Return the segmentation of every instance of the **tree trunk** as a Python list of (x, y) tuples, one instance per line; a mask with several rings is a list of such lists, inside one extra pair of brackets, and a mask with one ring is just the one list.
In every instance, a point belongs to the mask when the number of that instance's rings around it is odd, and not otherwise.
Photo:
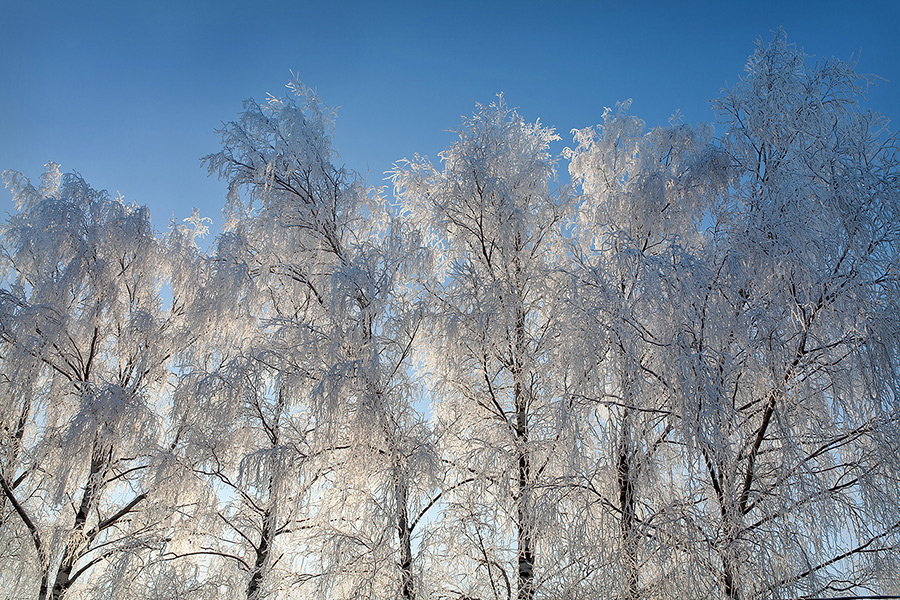
[(519, 307), (516, 312), (515, 351), (515, 361), (513, 370), (514, 386), (514, 400), (516, 419), (517, 485), (515, 501), (517, 512), (517, 552), (518, 574), (517, 600), (532, 600), (534, 593), (534, 564), (535, 560), (531, 521), (527, 497), (531, 474), (529, 451), (527, 445), (529, 437), (528, 418), (528, 400), (523, 380), (522, 358), (525, 354), (525, 313), (523, 308)]
[(527, 485), (529, 476), (529, 466), (528, 454), (524, 451), (520, 451), (518, 466), (517, 521), (518, 595), (517, 600), (532, 600), (534, 593), (534, 563), (535, 559), (533, 543), (525, 493), (525, 489)]
[(395, 475), (395, 486), (397, 517), (397, 527), (400, 549), (400, 558), (401, 598), (405, 600), (415, 600), (414, 582), (412, 569), (413, 561), (411, 545), (411, 533), (407, 511), (408, 497), (408, 491), (407, 482), (400, 475)]
[(622, 553), (622, 563), (625, 582), (623, 596), (624, 600), (635, 600), (638, 595), (638, 577), (636, 533), (635, 529), (636, 517), (636, 502), (635, 498), (632, 467), (633, 455), (630, 451), (630, 443), (629, 414), (627, 408), (623, 415), (619, 436), (619, 441), (617, 453), (617, 483), (620, 513), (620, 530)]
[(701, 450), (718, 504), (725, 542), (722, 552), (722, 575), (724, 596), (728, 600), (739, 600), (740, 596), (736, 585), (734, 565), (730, 553), (736, 537), (735, 533), (737, 529), (732, 514), (734, 509), (730, 510), (726, 496), (726, 485), (721, 475), (722, 469), (721, 465), (716, 467), (711, 450), (701, 446)]
[(103, 486), (102, 473), (111, 459), (111, 451), (103, 452), (95, 444), (92, 450), (91, 465), (88, 480), (85, 485), (82, 500), (76, 513), (70, 539), (66, 543), (62, 561), (57, 570), (50, 596), (50, 600), (62, 600), (73, 583), (71, 576), (75, 563), (84, 553), (80, 539), (85, 535), (86, 524), (90, 511), (94, 506)]
[(254, 548), (255, 552), (255, 558), (253, 570), (247, 586), (247, 600), (256, 600), (260, 597), (265, 565), (269, 555), (271, 546), (270, 545), (271, 535), (273, 530), (274, 514), (273, 508), (267, 508), (263, 514), (263, 524), (259, 544)]
[[(247, 587), (247, 600), (257, 600), (261, 594), (261, 587), (276, 528), (275, 478), (271, 476), (268, 483), (268, 505), (262, 515), (262, 527), (258, 545), (254, 546), (255, 557), (253, 569)], [(280, 443), (280, 420), (286, 405), (286, 401), (283, 384), (278, 388), (278, 396), (271, 425), (266, 427), (271, 449), (277, 449)]]
[(722, 557), (724, 593), (727, 600), (739, 600), (740, 596), (735, 581), (734, 570), (731, 559), (726, 552)]
[(40, 584), (39, 591), (38, 600), (47, 600), (47, 597), (49, 589), (48, 572), (46, 569), (42, 569), (41, 579)]

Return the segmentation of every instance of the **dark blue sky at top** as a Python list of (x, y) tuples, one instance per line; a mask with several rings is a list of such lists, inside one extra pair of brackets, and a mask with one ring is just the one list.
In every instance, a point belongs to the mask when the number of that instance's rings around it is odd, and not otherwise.
[[(499, 91), (526, 119), (554, 127), (563, 138), (554, 151), (572, 144), (570, 130), (598, 123), (605, 107), (632, 98), (632, 112), (652, 126), (663, 124), (679, 109), (687, 122), (716, 120), (708, 101), (738, 80), (758, 38), (769, 40), (780, 26), (807, 55), (858, 61), (856, 70), (885, 78), (870, 90), (868, 106), (900, 122), (900, 0), (841, 2), (589, 2), (585, 1), (527, 2), (452, 1), (438, 2), (207, 2), (190, 0), (141, 2), (47, 2), (0, 0), (0, 169), (17, 169), (36, 181), (48, 160), (61, 163), (64, 171), (79, 171), (89, 183), (150, 207), (157, 229), (166, 229), (169, 219), (187, 217), (195, 205), (219, 227), (224, 186), (201, 169), (200, 157), (218, 150), (217, 127), (238, 115), (243, 99), (285, 94), (293, 70), (330, 105), (339, 107), (334, 146), (347, 166), (366, 174), (369, 185), (386, 185), (383, 174), (396, 160), (418, 153), (433, 158), (454, 140), (451, 130), (480, 103), (492, 102)], [(4, 213), (13, 211), (8, 192), (1, 192), (0, 203)]]

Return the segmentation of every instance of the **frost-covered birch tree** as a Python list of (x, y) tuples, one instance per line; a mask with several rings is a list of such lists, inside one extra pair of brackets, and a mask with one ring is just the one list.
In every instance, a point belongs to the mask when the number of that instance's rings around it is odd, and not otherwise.
[(583, 191), (573, 241), (572, 288), (568, 295), (570, 356), (588, 376), (579, 395), (593, 407), (592, 427), (586, 431), (578, 468), (567, 476), (587, 503), (586, 545), (593, 550), (594, 576), (588, 579), (599, 593), (626, 598), (676, 596), (681, 592), (669, 574), (693, 559), (682, 547), (676, 513), (683, 500), (673, 482), (673, 462), (678, 463), (680, 451), (673, 445), (677, 428), (672, 385), (667, 371), (673, 334), (673, 308), (684, 300), (670, 282), (691, 269), (706, 247), (701, 223), (723, 186), (724, 176), (717, 176), (725, 157), (711, 146), (712, 127), (677, 123), (646, 131), (643, 122), (627, 113), (629, 102), (605, 111), (602, 125), (575, 132), (576, 149), (569, 152), (570, 172)]
[(209, 597), (218, 597), (224, 588), (232, 596), (256, 599), (302, 582), (305, 533), (309, 520), (308, 499), (317, 477), (311, 463), (312, 449), (308, 439), (311, 423), (303, 392), (306, 388), (305, 371), (298, 373), (293, 363), (280, 361), (268, 345), (263, 324), (266, 306), (256, 293), (248, 293), (245, 274), (219, 247), (200, 276), (189, 284), (198, 288), (190, 321), (204, 334), (184, 368), (175, 397), (178, 419), (185, 430), (178, 453), (207, 490), (190, 526), (181, 530), (168, 544), (166, 557), (174, 564), (210, 564), (203, 585)]
[(556, 166), (547, 146), (558, 137), (538, 123), (528, 124), (499, 99), (462, 123), (458, 141), (442, 153), (442, 169), (419, 157), (401, 164), (394, 174), (395, 190), (414, 220), (428, 235), (438, 257), (439, 268), (426, 286), (432, 308), (430, 366), (439, 384), (435, 412), (448, 436), (442, 449), (451, 470), (449, 485), (457, 487), (447, 500), (440, 525), (452, 571), (444, 592), (466, 597), (532, 599), (550, 568), (541, 555), (541, 548), (552, 543), (551, 525), (555, 519), (554, 506), (541, 488), (566, 445), (568, 416), (564, 381), (557, 378), (558, 313), (560, 292), (558, 271), (566, 203), (551, 187)]
[(399, 221), (390, 217), (378, 207), (373, 215), (388, 219), (387, 229), (354, 245), (352, 262), (338, 270), (341, 302), (357, 305), (333, 313), (341, 319), (328, 347), (325, 397), (321, 399), (345, 416), (337, 423), (345, 430), (346, 448), (336, 455), (338, 464), (331, 493), (325, 498), (337, 520), (329, 544), (333, 571), (345, 574), (334, 578), (334, 593), (341, 597), (374, 598), (388, 596), (410, 600), (418, 596), (429, 597), (442, 572), (436, 564), (424, 564), (429, 549), (423, 535), (425, 513), (434, 506), (442, 470), (434, 448), (432, 432), (421, 411), (414, 359), (423, 325), (423, 313), (417, 288), (411, 284), (428, 260), (418, 238)]
[(708, 569), (722, 596), (731, 599), (784, 595), (897, 590), (888, 573), (895, 570), (900, 530), (900, 506), (897, 501), (898, 411), (897, 383), (898, 295), (898, 171), (896, 138), (885, 130), (885, 119), (862, 108), (864, 81), (848, 64), (833, 60), (812, 64), (779, 32), (769, 44), (760, 43), (747, 64), (745, 77), (715, 102), (725, 131), (720, 144), (729, 157), (729, 186), (723, 202), (711, 216), (711, 244), (702, 258), (706, 268), (685, 274), (678, 283), (686, 299), (678, 304), (672, 360), (683, 436), (697, 458), (687, 467), (701, 479), (694, 480), (699, 522), (708, 522)]
[(2, 228), (3, 259), (8, 278), (0, 295), (0, 336), (3, 378), (3, 461), (0, 475), (4, 532), (19, 532), (15, 554), (4, 557), (3, 576), (11, 595), (59, 600), (76, 589), (125, 591), (132, 572), (162, 544), (176, 501), (172, 491), (181, 485), (168, 450), (175, 434), (167, 429), (167, 390), (172, 359), (184, 342), (180, 326), (181, 306), (164, 300), (161, 288), (170, 270), (168, 247), (152, 230), (148, 210), (92, 189), (77, 174), (63, 174), (51, 162), (38, 190), (17, 172), (4, 173), (18, 210)]
[[(303, 432), (304, 459), (315, 456), (316, 522), (308, 525), (319, 548), (313, 574), (321, 592), (343, 597), (414, 597), (421, 571), (414, 566), (412, 535), (428, 502), (422, 484), (433, 470), (428, 431), (415, 407), (411, 362), (421, 320), (414, 289), (407, 283), (426, 257), (414, 234), (394, 218), (378, 193), (368, 191), (355, 173), (335, 166), (331, 140), (334, 115), (309, 88), (297, 81), (291, 84), (292, 96), (260, 105), (248, 100), (243, 115), (223, 129), (223, 151), (206, 158), (210, 170), (229, 182), (232, 228), (220, 241), (220, 262), (235, 265), (252, 288), (250, 303), (257, 306), (258, 340), (250, 350), (256, 364), (265, 364), (282, 395), (291, 398), (290, 406), (305, 413)], [(265, 420), (271, 409), (253, 416)], [(296, 438), (287, 447), (296, 452)], [(277, 478), (293, 477), (284, 471)]]

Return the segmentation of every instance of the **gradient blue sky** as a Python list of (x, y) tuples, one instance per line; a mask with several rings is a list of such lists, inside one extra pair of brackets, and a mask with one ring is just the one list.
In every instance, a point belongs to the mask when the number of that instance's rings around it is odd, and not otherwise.
[[(36, 180), (49, 159), (81, 173), (89, 183), (150, 207), (157, 229), (166, 229), (169, 219), (187, 217), (194, 206), (214, 219), (217, 232), (225, 185), (207, 176), (198, 159), (218, 149), (217, 127), (236, 116), (244, 99), (283, 94), (292, 69), (330, 105), (339, 107), (335, 148), (348, 166), (368, 175), (369, 185), (384, 185), (383, 174), (397, 160), (417, 152), (432, 157), (453, 141), (452, 129), (480, 103), (491, 103), (498, 91), (530, 121), (538, 118), (564, 136), (556, 151), (571, 143), (570, 129), (598, 123), (604, 108), (631, 97), (633, 113), (652, 125), (663, 124), (677, 108), (688, 122), (715, 120), (708, 101), (740, 77), (756, 38), (770, 39), (779, 26), (810, 56), (858, 60), (857, 71), (884, 77), (869, 93), (869, 106), (900, 122), (900, 0), (841, 2), (589, 2), (583, 1), (529, 2), (450, 1), (440, 2), (207, 2), (203, 1), (99, 2), (0, 0), (0, 169), (15, 169)], [(8, 191), (0, 192), (0, 214), (13, 211)]]

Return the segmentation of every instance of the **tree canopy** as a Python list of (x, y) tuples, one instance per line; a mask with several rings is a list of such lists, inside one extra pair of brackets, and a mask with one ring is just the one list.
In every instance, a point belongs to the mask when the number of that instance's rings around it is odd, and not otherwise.
[(17, 172), (3, 173), (17, 209), (0, 230), (4, 278), (0, 298), (0, 586), (10, 598), (247, 598), (533, 600), (593, 597), (751, 600), (900, 594), (900, 202), (900, 146), (885, 117), (864, 109), (867, 79), (841, 60), (811, 62), (780, 32), (751, 55), (742, 78), (713, 101), (717, 123), (647, 128), (625, 102), (600, 112), (600, 124), (573, 132), (572, 146), (554, 155), (557, 133), (498, 99), (465, 118), (438, 163), (418, 155), (395, 163), (392, 195), (337, 163), (332, 141), (336, 113), (298, 79), (284, 98), (245, 102), (239, 118), (223, 125), (221, 148), (203, 163), (227, 184), (226, 225), (206, 251), (195, 243), (208, 229), (200, 214), (157, 233), (146, 208), (115, 198), (50, 162), (38, 188)]

